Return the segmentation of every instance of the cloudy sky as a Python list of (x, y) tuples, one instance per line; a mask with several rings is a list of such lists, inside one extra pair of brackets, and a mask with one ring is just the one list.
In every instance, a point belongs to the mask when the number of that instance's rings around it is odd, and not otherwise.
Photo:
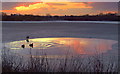
[(89, 1), (94, 2), (119, 2), (119, 0), (0, 0), (0, 1), (5, 2), (91, 2)]
[(42, 15), (50, 14), (53, 15), (78, 15), (91, 14), (106, 13), (116, 13), (118, 10), (118, 3), (116, 2), (45, 2), (41, 0), (41, 2), (3, 2), (2, 4), (2, 8), (1, 12), (6, 12), (8, 14), (15, 14), (13, 13), (22, 14), (27, 14)]

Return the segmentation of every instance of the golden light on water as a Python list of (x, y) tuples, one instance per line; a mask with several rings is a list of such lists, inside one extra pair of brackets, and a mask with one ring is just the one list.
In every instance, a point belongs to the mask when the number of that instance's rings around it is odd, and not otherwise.
[[(99, 51), (101, 53), (105, 53), (110, 50), (112, 50), (112, 45), (116, 43), (118, 43), (118, 42), (113, 40), (97, 39), (89, 38), (91, 39), (87, 38), (37, 38), (35, 39), (30, 39), (30, 43), (27, 43), (26, 40), (18, 41), (16, 41), (8, 43), (5, 44), (7, 48), (9, 48), (15, 50), (19, 50), (23, 51), (28, 49), (30, 48), (29, 45), (31, 43), (35, 44), (34, 45), (34, 47), (32, 49), (35, 51), (42, 51), (39, 49), (44, 49), (48, 54), (49, 56), (49, 52), (53, 54), (56, 54), (56, 52), (61, 54), (62, 51), (62, 53), (68, 50), (71, 52), (69, 53), (82, 54), (94, 54)], [(20, 45), (24, 44), (25, 46), (24, 50), (20, 50), (22, 49), (24, 49), (20, 47), (22, 46)]]

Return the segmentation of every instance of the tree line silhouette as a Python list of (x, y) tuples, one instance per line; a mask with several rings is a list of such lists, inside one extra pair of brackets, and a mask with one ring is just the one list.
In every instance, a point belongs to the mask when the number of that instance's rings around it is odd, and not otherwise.
[(55, 15), (53, 16), (49, 14), (46, 14), (46, 16), (35, 15), (29, 14), (23, 14), (25, 15), (19, 14), (13, 14), (7, 15), (6, 13), (2, 12), (2, 14), (0, 16), (2, 16), (2, 21), (50, 21), (59, 20), (74, 21), (120, 21), (119, 17), (120, 17), (117, 13), (108, 13), (106, 14), (100, 13), (96, 15), (89, 15), (89, 14), (77, 16), (75, 15), (67, 15), (61, 16)]

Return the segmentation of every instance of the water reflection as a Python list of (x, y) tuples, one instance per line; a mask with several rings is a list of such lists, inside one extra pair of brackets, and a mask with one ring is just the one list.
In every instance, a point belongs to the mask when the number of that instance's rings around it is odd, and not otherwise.
[[(110, 50), (112, 50), (112, 45), (118, 43), (118, 41), (110, 40), (101, 39), (87, 38), (37, 38), (35, 39), (30, 39), (30, 42), (29, 43), (24, 40), (20, 41), (16, 41), (7, 43), (5, 45), (7, 48), (15, 50), (15, 52), (19, 52), (19, 54), (24, 53), (24, 54), (28, 54), (28, 51), (26, 50), (30, 49), (29, 45), (30, 43), (34, 43), (34, 47), (32, 48), (32, 52), (43, 52), (43, 49), (45, 53), (49, 55), (65, 55), (66, 51), (69, 51), (70, 54), (90, 54), (101, 53), (105, 53)], [(25, 45), (25, 49), (22, 49), (21, 46), (23, 44)]]

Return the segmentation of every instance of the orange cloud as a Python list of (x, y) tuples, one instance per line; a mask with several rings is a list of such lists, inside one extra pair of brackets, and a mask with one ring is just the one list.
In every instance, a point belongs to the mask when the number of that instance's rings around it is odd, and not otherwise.
[(65, 4), (61, 6), (55, 5), (52, 7), (60, 9), (65, 9), (78, 8), (92, 8), (94, 7), (90, 6), (89, 5), (82, 2), (78, 2), (80, 3), (76, 2), (78, 3), (67, 2), (62, 4)]
[(101, 13), (105, 14), (112, 13), (119, 13), (116, 11), (97, 11), (97, 13)]
[(103, 13), (105, 14), (112, 13), (117, 13), (117, 11), (104, 11)]
[(77, 3), (79, 2), (75, 3), (76, 2), (72, 3), (74, 2), (51, 2), (47, 3), (43, 2), (44, 3), (37, 3), (31, 4), (28, 6), (18, 6), (14, 8), (18, 11), (25, 11), (37, 9), (44, 8), (52, 9), (50, 8), (59, 9), (65, 9), (78, 8), (93, 8), (93, 7), (88, 5), (88, 4), (81, 2)]
[(15, 12), (15, 10), (0, 10), (0, 12)]
[(45, 3), (34, 3), (36, 4), (31, 4), (28, 6), (18, 6), (14, 8), (18, 11), (24, 11), (37, 9), (45, 7), (50, 7)]

